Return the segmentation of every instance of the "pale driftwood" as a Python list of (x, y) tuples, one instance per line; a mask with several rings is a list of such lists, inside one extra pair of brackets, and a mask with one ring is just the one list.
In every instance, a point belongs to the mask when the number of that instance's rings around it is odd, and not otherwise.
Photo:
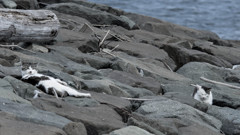
[(111, 48), (110, 52), (114, 51), (119, 45), (117, 45), (112, 49)]
[(169, 65), (167, 63), (163, 62), (164, 66), (165, 65), (172, 73), (173, 71)]
[(106, 34), (103, 38), (102, 40), (99, 44), (99, 46), (101, 46), (105, 40), (108, 35), (110, 31), (109, 29)]
[(107, 49), (102, 49), (101, 51), (105, 53), (114, 57), (118, 57), (110, 52), (112, 51), (108, 49)]
[(52, 11), (46, 10), (24, 10), (8, 9), (4, 9), (0, 8), (0, 41), (6, 41), (13, 42), (11, 41), (22, 42), (20, 41), (27, 42), (47, 42), (53, 40), (57, 35), (60, 25), (59, 21), (57, 17)]
[(146, 99), (136, 98), (132, 98), (120, 97), (127, 100), (136, 101), (155, 101), (160, 99)]
[(225, 83), (212, 80), (208, 79), (204, 77), (200, 77), (201, 80), (212, 83), (221, 85), (225, 86), (236, 89), (240, 89), (240, 87), (229, 84)]

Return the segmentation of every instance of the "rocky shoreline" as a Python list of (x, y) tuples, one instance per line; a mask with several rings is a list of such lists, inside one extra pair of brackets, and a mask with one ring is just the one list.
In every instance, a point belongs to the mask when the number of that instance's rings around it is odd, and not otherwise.
[[(233, 65), (240, 64), (240, 41), (221, 40), (215, 33), (187, 28), (150, 17), (126, 12), (106, 6), (79, 0), (12, 0), (16, 4), (16, 8), (31, 9), (41, 8), (51, 10), (56, 14), (61, 24), (61, 27), (55, 41), (51, 43), (33, 43), (24, 47), (29, 50), (0, 48), (0, 135), (80, 135), (153, 135), (223, 135), (240, 135), (240, 90), (217, 84), (205, 82), (199, 78), (202, 77), (236, 86), (239, 86), (240, 78), (240, 69), (232, 69)], [(21, 68), (18, 64), (27, 63), (34, 66), (40, 73), (61, 79), (66, 82), (72, 87), (82, 92), (90, 92), (93, 98), (80, 98), (68, 97), (56, 99), (53, 95), (42, 94), (38, 99), (33, 99), (35, 86), (21, 81)], [(204, 85), (212, 88), (213, 96), (213, 105), (207, 105), (191, 98), (194, 88), (190, 84)], [(4, 0), (0, 7), (13, 7), (8, 3)]]

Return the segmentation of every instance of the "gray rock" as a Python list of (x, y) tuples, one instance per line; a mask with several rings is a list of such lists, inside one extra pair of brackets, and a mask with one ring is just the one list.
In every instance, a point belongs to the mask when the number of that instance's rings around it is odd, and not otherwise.
[(214, 45), (212, 44), (210, 45), (203, 42), (204, 43), (199, 43), (197, 44), (195, 43), (194, 49), (211, 54), (219, 58), (225, 59), (224, 60), (229, 62), (234, 65), (239, 64), (240, 62), (240, 58), (239, 60), (240, 54), (240, 50), (237, 48), (230, 47), (224, 46)]
[[(123, 27), (127, 29), (132, 29), (136, 27), (130, 27), (133, 25), (129, 25), (129, 21), (126, 22), (125, 20), (118, 16), (116, 16), (112, 14), (105, 12), (103, 12), (99, 10), (90, 8), (74, 3), (61, 3), (59, 4), (54, 4), (47, 6), (47, 9), (51, 10), (55, 10), (62, 13), (69, 14), (81, 17), (86, 19), (93, 24), (97, 24), (114, 25), (118, 25)], [(94, 19), (97, 18), (99, 19)]]
[(155, 95), (156, 94), (162, 93), (161, 86), (161, 84), (157, 81), (154, 79), (150, 77), (140, 77), (136, 75), (125, 72), (120, 71), (116, 70), (106, 69), (100, 70), (101, 73), (103, 73), (103, 75), (114, 80), (124, 84), (129, 85), (133, 87), (141, 88), (145, 88), (152, 91)]
[(39, 8), (38, 1), (36, 0), (12, 0), (16, 2), (18, 8), (23, 9), (38, 9)]
[(123, 14), (124, 11), (110, 7), (106, 5), (98, 4), (90, 2), (83, 0), (50, 0), (52, 1), (46, 0), (39, 0), (39, 2), (47, 3), (49, 4), (60, 3), (64, 3), (69, 2), (74, 3), (87, 7), (103, 11), (108, 12), (110, 13), (118, 16)]
[(116, 130), (110, 133), (109, 135), (154, 135), (145, 130), (135, 126), (128, 126), (126, 127), (125, 127), (121, 129)]
[(111, 63), (111, 61), (105, 58), (103, 58), (92, 55), (81, 53), (80, 51), (73, 47), (59, 46), (52, 46), (51, 49), (58, 51), (60, 53), (71, 60), (77, 63), (84, 64), (88, 64), (92, 67), (97, 69), (110, 67)]
[(22, 76), (21, 71), (21, 67), (20, 66), (18, 67), (9, 67), (0, 65), (0, 77), (2, 78), (6, 76), (10, 75), (14, 77), (21, 77)]
[(221, 58), (213, 56), (204, 52), (199, 51), (197, 50), (189, 49), (182, 47), (181, 47), (178, 45), (168, 45), (170, 44), (166, 45), (165, 44), (164, 49), (167, 53), (168, 51), (169, 56), (176, 62), (178, 67), (180, 67), (189, 62), (197, 61), (200, 62), (206, 62), (217, 66), (224, 67), (231, 67), (232, 65), (231, 63)]
[(188, 82), (191, 80), (181, 75), (171, 71), (167, 69), (154, 64), (155, 63), (150, 63), (147, 61), (142, 61), (142, 60), (132, 56), (127, 55), (124, 53), (119, 52), (117, 53), (116, 53), (119, 59), (114, 62), (112, 66), (112, 69), (128, 72), (132, 74), (140, 75), (139, 71), (137, 70), (143, 70), (144, 76), (149, 77), (151, 77), (162, 83), (168, 83), (172, 81), (179, 81)]
[(140, 15), (133, 13), (125, 13), (124, 15), (126, 16), (135, 22), (140, 28), (145, 30), (148, 31), (156, 33), (180, 38), (185, 39), (206, 39), (204, 40), (214, 39), (216, 40), (220, 38), (215, 33), (207, 31), (202, 31), (193, 29), (178, 25), (163, 21), (155, 18), (142, 15)]
[(95, 92), (107, 94), (117, 96), (130, 97), (130, 94), (116, 85), (114, 82), (108, 79), (104, 79), (98, 80), (100, 79), (95, 79), (93, 80), (83, 80), (82, 88), (87, 90), (89, 91), (93, 91)]
[[(85, 23), (88, 23), (86, 24), (91, 25), (91, 23), (85, 19), (80, 17), (74, 16), (68, 14), (60, 13), (56, 11), (52, 11), (55, 13), (59, 20), (61, 24), (61, 28), (58, 30), (60, 31), (64, 29), (71, 30), (73, 32), (84, 32), (82, 31), (81, 30)], [(84, 33), (86, 33), (85, 31)], [(69, 38), (71, 38), (70, 36)], [(58, 37), (57, 39), (59, 39)], [(69, 21), (70, 20), (72, 21)]]
[(139, 121), (131, 117), (131, 118), (128, 119), (128, 123), (126, 124), (131, 125), (133, 125), (141, 128), (147, 130), (145, 131), (149, 131), (149, 132), (154, 134), (157, 135), (165, 135), (163, 133), (156, 129), (150, 126), (151, 125), (141, 121)]
[(67, 97), (63, 99), (64, 101), (70, 104), (81, 107), (94, 107), (100, 105), (100, 103), (94, 99), (92, 98), (77, 98), (71, 97)]
[[(227, 106), (233, 108), (237, 108), (240, 104), (240, 99), (238, 95), (239, 94), (240, 94), (239, 90), (220, 85), (205, 82), (202, 80), (200, 80), (200, 77), (204, 77), (213, 80), (225, 83), (226, 83), (232, 84), (230, 83), (225, 80), (231, 76), (239, 76), (240, 72), (236, 70), (232, 70), (215, 66), (207, 63), (192, 62), (185, 65), (178, 70), (177, 73), (181, 74), (193, 80), (193, 83), (210, 87), (212, 88), (213, 98), (213, 104), (220, 106)], [(188, 87), (190, 86), (185, 86), (186, 90), (182, 89), (181, 92), (186, 92), (184, 93), (188, 94), (191, 93), (186, 91), (191, 91), (192, 90)], [(171, 90), (167, 90), (170, 91), (174, 91), (174, 87), (171, 88)], [(238, 86), (238, 84), (234, 83), (231, 85), (234, 85)]]
[(110, 105), (110, 107), (123, 109), (125, 110), (129, 110), (131, 106), (131, 105), (130, 101), (126, 100), (122, 98), (106, 94), (91, 92), (90, 92), (92, 96), (94, 99), (102, 104)]
[(8, 99), (13, 101), (18, 102), (29, 104), (31, 104), (30, 102), (24, 99), (16, 94), (15, 95), (15, 91), (9, 82), (5, 80), (1, 79), (0, 80), (0, 98), (3, 98)]
[(58, 128), (50, 126), (34, 124), (35, 123), (26, 122), (16, 119), (14, 116), (3, 112), (0, 112), (0, 134), (3, 135), (39, 135), (67, 135), (64, 131)]
[(3, 5), (6, 7), (11, 9), (15, 9), (17, 6), (17, 5), (14, 1), (10, 0), (2, 0)]
[(239, 110), (235, 110), (227, 107), (221, 107), (213, 106), (206, 112), (209, 114), (217, 118), (222, 121), (223, 125), (222, 128), (221, 128), (224, 133), (228, 135), (236, 135), (240, 134), (240, 112)]
[[(187, 121), (184, 119), (177, 117), (157, 118), (152, 118), (146, 117), (142, 115), (135, 113), (133, 113), (132, 116), (135, 120), (135, 121), (133, 124), (134, 125), (138, 124), (142, 128), (148, 131), (157, 135), (161, 135), (165, 134), (170, 135), (194, 135), (192, 134), (201, 135), (223, 135), (218, 131), (217, 131), (210, 129), (210, 128), (191, 121)], [(132, 124), (130, 121), (129, 124)]]
[(136, 112), (141, 114), (145, 116), (147, 118), (155, 119), (168, 118), (174, 118), (182, 120), (186, 122), (195, 123), (202, 126), (202, 127), (206, 127), (211, 130), (218, 133), (222, 125), (221, 121), (220, 121), (215, 118), (189, 106), (176, 101), (171, 100), (163, 97), (159, 97), (158, 99), (157, 97), (157, 101), (154, 101), (144, 102), (142, 105)]
[(34, 90), (38, 90), (38, 88), (36, 88), (36, 87), (32, 85), (21, 81), (11, 76), (8, 76), (4, 77), (4, 80), (8, 81), (12, 86), (13, 87), (15, 92), (16, 92), (16, 94), (25, 99), (32, 99), (34, 95)]
[(18, 119), (24, 121), (34, 123), (43, 125), (47, 125), (55, 127), (62, 128), (67, 124), (71, 122), (71, 121), (65, 118), (55, 114), (55, 113), (43, 111), (36, 108), (31, 105), (27, 104), (22, 104), (18, 103), (8, 100), (1, 98), (0, 97), (0, 102), (1, 102), (0, 106), (0, 110), (3, 112), (7, 113), (12, 114)]
[(74, 123), (76, 122), (74, 122), (67, 124), (64, 128), (63, 126), (63, 130), (69, 135), (79, 135), (79, 134), (83, 135), (87, 135), (87, 132), (85, 127), (84, 124), (83, 124), (80, 122)]
[(113, 41), (108, 44), (108, 47), (114, 48), (116, 45), (120, 45), (114, 50), (116, 51), (120, 50), (120, 51), (124, 52), (129, 55), (141, 59), (139, 60), (146, 58), (144, 59), (150, 58), (148, 59), (153, 59), (157, 60), (161, 62), (165, 62), (171, 64), (175, 63), (174, 62), (169, 56), (167, 52), (164, 50), (152, 45), (143, 43), (127, 42), (116, 42)]
[(125, 22), (129, 25), (130, 29), (134, 29), (132, 28), (137, 29), (136, 23), (127, 17), (128, 16), (121, 15), (120, 18), (122, 18), (124, 22)]
[(152, 95), (154, 94), (150, 91), (146, 89), (142, 88), (136, 88), (117, 82), (115, 82), (109, 79), (95, 79), (91, 80), (83, 80), (83, 83), (82, 88), (88, 90), (88, 91), (92, 91), (100, 93), (105, 93), (110, 95), (126, 97), (138, 97), (150, 95)]
[(125, 125), (124, 124), (120, 115), (111, 108), (105, 105), (101, 105), (96, 107), (79, 107), (68, 104), (60, 100), (55, 99), (43, 98), (39, 98), (37, 99), (32, 101), (32, 104), (41, 109), (57, 113), (57, 114), (65, 117), (75, 122), (83, 122), (87, 130), (88, 135), (92, 135), (108, 133), (112, 131), (113, 130), (121, 128)]

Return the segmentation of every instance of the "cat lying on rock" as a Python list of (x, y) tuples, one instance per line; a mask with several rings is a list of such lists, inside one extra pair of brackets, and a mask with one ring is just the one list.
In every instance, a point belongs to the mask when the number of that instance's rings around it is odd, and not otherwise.
[[(23, 71), (22, 72), (22, 80), (25, 82), (31, 83), (33, 85), (37, 87), (46, 93), (49, 94), (55, 95), (58, 99), (58, 96), (63, 97), (67, 96), (80, 97), (91, 97), (90, 93), (81, 93), (67, 85), (67, 83), (63, 81), (59, 80), (61, 79), (56, 79), (50, 76), (44, 75), (37, 72), (37, 70), (33, 69), (30, 66), (27, 70)], [(36, 98), (40, 92), (37, 92), (37, 95), (33, 96)], [(36, 92), (35, 93), (36, 95)]]

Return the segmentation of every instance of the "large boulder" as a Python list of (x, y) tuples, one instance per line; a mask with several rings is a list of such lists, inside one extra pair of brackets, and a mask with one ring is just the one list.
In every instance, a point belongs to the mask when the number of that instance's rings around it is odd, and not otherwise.
[(11, 84), (7, 81), (2, 79), (0, 79), (0, 98), (3, 98), (8, 99), (13, 101), (22, 103), (31, 104), (30, 102), (21, 97), (16, 94), (14, 89)]
[(87, 130), (88, 135), (92, 135), (108, 133), (112, 131), (113, 130), (121, 128), (125, 125), (122, 121), (122, 117), (116, 112), (111, 108), (105, 105), (101, 105), (94, 107), (79, 107), (72, 105), (66, 103), (60, 100), (55, 99), (43, 98), (39, 98), (37, 99), (32, 101), (32, 104), (41, 109), (44, 110), (57, 113), (57, 114), (67, 118), (75, 122), (82, 122), (85, 126)]
[(23, 82), (11, 76), (6, 76), (5, 78), (4, 76), (4, 80), (8, 81), (12, 86), (13, 87), (15, 92), (16, 92), (16, 94), (25, 99), (29, 99), (33, 98), (34, 94), (34, 90), (38, 90), (39, 89), (34, 86), (28, 83)]
[[(236, 70), (228, 69), (220, 67), (215, 66), (207, 63), (193, 62), (192, 62), (185, 65), (178, 70), (177, 73), (181, 74), (188, 78), (192, 79), (193, 83), (201, 85), (204, 85), (212, 88), (213, 98), (213, 104), (220, 106), (227, 106), (233, 108), (238, 108), (240, 104), (240, 97), (238, 96), (240, 93), (239, 89), (234, 89), (229, 87), (217, 84), (206, 82), (200, 79), (200, 77), (204, 77), (215, 81), (232, 84), (232, 85), (236, 85), (238, 84), (234, 83), (227, 82), (228, 79), (234, 76), (236, 77), (240, 75), (240, 71)], [(183, 86), (187, 89), (183, 89), (180, 91), (187, 93), (188, 95), (192, 89), (193, 91), (193, 88), (190, 89), (190, 86)], [(168, 91), (172, 91), (176, 90), (176, 87), (168, 87)]]
[(118, 25), (123, 27), (127, 29), (134, 29), (138, 28), (134, 25), (136, 24), (133, 25), (131, 20), (126, 17), (122, 18), (124, 17), (117, 16), (103, 11), (91, 8), (86, 7), (75, 3), (60, 3), (58, 4), (53, 4), (46, 7), (47, 9), (51, 10), (55, 10), (61, 13), (69, 14), (81, 17), (86, 19), (93, 24), (110, 25)]
[(55, 113), (43, 111), (43, 110), (38, 109), (35, 107), (31, 105), (27, 104), (22, 104), (11, 101), (6, 99), (0, 98), (0, 102), (1, 102), (0, 106), (0, 110), (3, 112), (14, 115), (17, 119), (24, 121), (38, 124), (51, 126), (59, 128), (62, 128), (67, 124), (71, 122), (70, 120), (55, 114)]
[[(152, 97), (153, 101), (148, 101), (143, 103), (141, 106), (136, 112), (144, 116), (145, 118), (157, 121), (163, 125), (161, 126), (167, 126), (162, 124), (164, 123), (168, 123), (173, 126), (172, 129), (176, 123), (183, 124), (184, 126), (182, 127), (194, 127), (193, 129), (189, 128), (182, 128), (181, 130), (181, 126), (179, 127), (175, 127), (175, 131), (184, 132), (188, 131), (186, 130), (192, 130), (187, 132), (199, 134), (201, 133), (203, 129), (208, 129), (209, 133), (216, 134), (216, 135), (220, 134), (220, 130), (222, 125), (221, 121), (205, 113), (191, 107), (185, 104), (181, 104), (180, 102), (174, 101), (163, 97), (159, 97), (157, 98), (153, 98)], [(166, 131), (159, 130), (164, 133), (167, 132), (172, 132), (174, 131), (169, 131), (169, 127), (166, 127), (162, 129)], [(201, 127), (202, 128), (198, 129), (193, 125), (197, 125)]]
[(93, 79), (91, 80), (83, 80), (82, 83), (82, 88), (88, 90), (88, 91), (92, 91), (100, 93), (105, 93), (111, 95), (122, 97), (140, 97), (149, 95), (153, 95), (154, 94), (150, 91), (144, 88), (137, 88), (117, 82), (115, 82), (109, 79)]
[(150, 77), (140, 77), (136, 75), (121, 71), (118, 70), (104, 69), (99, 71), (105, 76), (109, 78), (124, 84), (129, 85), (133, 87), (141, 88), (145, 88), (151, 91), (155, 94), (157, 94), (162, 93), (161, 88), (161, 84), (157, 81), (154, 79)]
[(77, 122), (73, 122), (68, 124), (62, 129), (69, 135), (79, 135), (79, 134), (83, 135), (87, 135), (87, 132), (85, 127), (83, 123), (79, 122), (75, 123)]
[(203, 52), (189, 48), (185, 48), (180, 46), (177, 44), (167, 44), (169, 45), (165, 45), (164, 48), (165, 51), (168, 52), (169, 56), (175, 61), (178, 67), (180, 67), (187, 63), (195, 61), (200, 62), (205, 62), (221, 67), (231, 67), (232, 65), (231, 63), (221, 58), (216, 57), (209, 54), (205, 52)]
[(57, 51), (69, 59), (77, 63), (83, 64), (87, 64), (94, 68), (98, 69), (110, 67), (111, 63), (111, 61), (105, 58), (98, 57), (93, 55), (85, 54), (73, 47), (61, 46), (52, 46), (51, 49)]
[(160, 66), (155, 64), (154, 61), (152, 64), (151, 62), (142, 60), (132, 56), (126, 54), (121, 52), (114, 52), (114, 54), (118, 56), (119, 59), (118, 59), (113, 63), (112, 68), (113, 69), (128, 72), (132, 74), (140, 75), (140, 72), (142, 72), (142, 76), (151, 77), (162, 83), (167, 83), (171, 81), (179, 81), (188, 82), (191, 80), (187, 78), (182, 76), (183, 75), (178, 74)]
[(154, 135), (145, 130), (135, 126), (128, 126), (126, 127), (125, 127), (121, 129), (116, 130), (110, 133), (109, 135)]
[(239, 60), (240, 54), (240, 50), (237, 48), (230, 47), (226, 46), (222, 46), (216, 45), (210, 43), (206, 44), (206, 42), (196, 42), (194, 45), (194, 49), (199, 50), (203, 52), (205, 52), (209, 54), (213, 54), (212, 55), (225, 60), (226, 61), (230, 62), (231, 64), (235, 65), (240, 63), (240, 58)]
[(222, 128), (221, 128), (224, 133), (228, 135), (236, 135), (240, 134), (240, 112), (239, 110), (235, 110), (227, 107), (221, 107), (213, 106), (206, 112), (209, 114), (217, 118), (222, 121), (223, 125)]
[(155, 33), (162, 34), (166, 35), (180, 38), (185, 39), (203, 39), (207, 40), (212, 39), (219, 39), (219, 37), (214, 33), (206, 31), (202, 31), (193, 29), (178, 25), (167, 22), (154, 18), (142, 15), (140, 15), (132, 13), (125, 13), (124, 15), (128, 17), (136, 23), (142, 29)]
[(2, 112), (0, 112), (0, 134), (3, 135), (39, 135), (67, 135), (64, 131), (59, 128), (53, 127), (52, 126), (40, 125), (33, 123), (32, 123), (25, 121), (26, 122), (19, 120), (12, 115)]

